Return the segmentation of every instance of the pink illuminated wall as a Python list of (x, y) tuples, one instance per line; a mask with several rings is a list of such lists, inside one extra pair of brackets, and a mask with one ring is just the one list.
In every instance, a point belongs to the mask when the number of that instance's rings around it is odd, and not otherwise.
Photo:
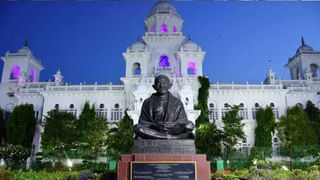
[(190, 75), (196, 75), (196, 67), (194, 62), (190, 61), (188, 64), (187, 74), (188, 73)]
[(35, 80), (35, 73), (34, 69), (31, 69), (30, 74), (30, 82), (34, 82)]
[(167, 25), (166, 24), (162, 24), (161, 27), (161, 32), (168, 32)]
[(20, 70), (20, 66), (13, 66), (11, 70), (10, 79), (19, 79)]
[(163, 56), (160, 56), (159, 61), (159, 67), (169, 67), (170, 65), (168, 58), (169, 57), (165, 55), (161, 55)]

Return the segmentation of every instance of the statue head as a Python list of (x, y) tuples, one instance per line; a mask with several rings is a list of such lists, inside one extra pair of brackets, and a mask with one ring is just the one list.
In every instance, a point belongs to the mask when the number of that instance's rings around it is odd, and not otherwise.
[(172, 84), (170, 82), (169, 78), (167, 76), (163, 75), (158, 75), (155, 79), (153, 87), (153, 88), (158, 92), (156, 93), (163, 94), (167, 93), (170, 88), (171, 88)]

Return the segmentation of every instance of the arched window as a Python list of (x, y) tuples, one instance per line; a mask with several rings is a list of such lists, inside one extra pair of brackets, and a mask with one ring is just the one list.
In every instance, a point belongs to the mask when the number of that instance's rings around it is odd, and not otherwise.
[(55, 109), (59, 109), (59, 104), (55, 104)]
[(166, 24), (162, 24), (161, 27), (161, 32), (167, 33), (168, 32), (167, 25)]
[(279, 115), (278, 108), (276, 108), (274, 103), (272, 102), (271, 101), (270, 106), (272, 109), (275, 119), (279, 119)]
[(238, 115), (244, 119), (248, 119), (248, 112), (247, 108), (245, 108), (243, 103), (240, 103), (239, 108), (240, 106)]
[(167, 55), (162, 55), (161, 57), (160, 55), (159, 62), (159, 67), (169, 67), (170, 66), (169, 59)]
[(297, 105), (302, 109), (303, 109), (303, 105), (304, 104), (300, 103), (295, 104)]
[(106, 110), (104, 104), (100, 104), (99, 106), (100, 107), (96, 109), (96, 116), (100, 117), (104, 117), (107, 118), (107, 108)]
[(153, 27), (152, 25), (151, 32), (155, 33), (156, 31), (155, 24)]
[(255, 103), (253, 108), (252, 109), (252, 118), (255, 119), (256, 119), (256, 114), (260, 106), (259, 103)]
[(227, 103), (225, 103), (223, 108), (221, 110), (221, 116), (224, 117), (225, 113), (229, 111), (230, 109), (230, 105)]
[(298, 67), (296, 70), (296, 79), (299, 80), (300, 78), (300, 72)]
[(195, 62), (190, 61), (188, 64), (188, 68), (187, 71), (188, 75), (196, 75), (196, 67)]
[(11, 68), (10, 79), (11, 80), (18, 80), (19, 78), (20, 70), (20, 66), (14, 66)]
[(278, 138), (274, 138), (273, 141), (274, 143), (278, 143)]
[(34, 82), (35, 80), (35, 73), (34, 69), (31, 69), (30, 74), (30, 80), (29, 78), (30, 82)]
[(317, 64), (310, 64), (310, 68), (312, 75), (312, 77), (318, 77), (318, 72), (319, 68)]
[(74, 104), (70, 104), (69, 107), (68, 112), (74, 114), (72, 115), (77, 116), (77, 108), (76, 110)]
[(122, 119), (122, 113), (123, 115), (122, 111), (122, 107), (121, 109), (120, 106), (117, 102), (115, 105), (114, 103), (114, 107), (111, 111), (111, 120), (112, 122), (116, 121), (120, 121), (121, 117)]
[(134, 63), (132, 69), (132, 74), (137, 76), (141, 75), (141, 72), (140, 63)]
[(209, 120), (213, 122), (216, 120), (218, 120), (218, 110), (219, 109), (215, 108), (214, 103), (210, 103), (209, 106), (209, 110), (208, 108), (209, 112)]
[(177, 31), (175, 26), (173, 26), (172, 32), (176, 32)]

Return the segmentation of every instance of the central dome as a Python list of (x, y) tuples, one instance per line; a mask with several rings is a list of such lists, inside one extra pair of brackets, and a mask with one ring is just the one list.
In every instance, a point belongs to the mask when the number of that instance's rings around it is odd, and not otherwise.
[(156, 13), (163, 14), (169, 14), (170, 12), (174, 14), (177, 14), (176, 8), (170, 3), (167, 1), (159, 1), (161, 2), (157, 2), (152, 8), (149, 14), (149, 16), (150, 16)]

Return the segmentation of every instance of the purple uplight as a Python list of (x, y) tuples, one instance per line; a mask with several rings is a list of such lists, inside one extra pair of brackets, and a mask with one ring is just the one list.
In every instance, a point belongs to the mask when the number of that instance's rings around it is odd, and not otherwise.
[(175, 26), (173, 26), (173, 28), (172, 32), (176, 32), (177, 31)]
[(30, 74), (30, 82), (34, 82), (35, 80), (35, 73), (34, 69), (31, 69)]
[(156, 29), (154, 25), (151, 29), (152, 32), (156, 32)]
[(19, 78), (20, 70), (20, 66), (13, 66), (11, 70), (10, 79), (18, 79)]
[(161, 27), (161, 32), (166, 32), (167, 33), (168, 32), (167, 25), (166, 24), (162, 24)]
[(196, 73), (196, 69), (195, 62), (192, 62), (192, 61), (188, 63), (188, 67), (187, 71), (189, 75), (195, 75)]
[(165, 55), (161, 55), (163, 56), (160, 56), (159, 61), (160, 59), (159, 63), (159, 67), (169, 67), (170, 65), (168, 58), (169, 57)]

